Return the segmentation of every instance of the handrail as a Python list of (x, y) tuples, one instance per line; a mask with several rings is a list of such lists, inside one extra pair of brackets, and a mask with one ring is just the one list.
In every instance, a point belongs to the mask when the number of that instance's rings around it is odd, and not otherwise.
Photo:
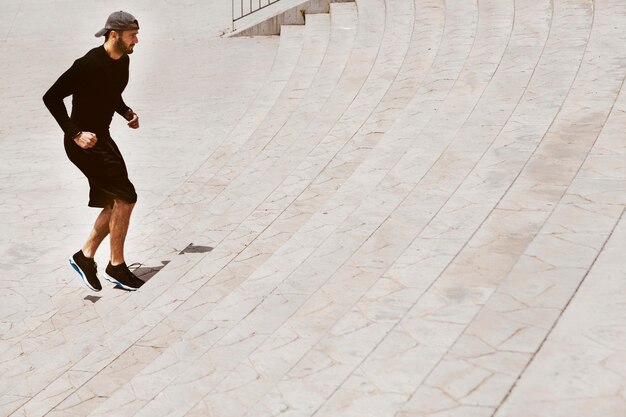
[(247, 0), (232, 0), (232, 26), (233, 32), (235, 29), (235, 22), (244, 18), (256, 12), (276, 3), (281, 0), (249, 0), (249, 5)]

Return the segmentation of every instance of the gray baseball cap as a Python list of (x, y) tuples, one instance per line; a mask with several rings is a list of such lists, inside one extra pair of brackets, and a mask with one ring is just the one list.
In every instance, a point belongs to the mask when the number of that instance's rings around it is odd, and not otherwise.
[(122, 31), (125, 30), (135, 30), (139, 29), (139, 25), (137, 20), (134, 16), (129, 13), (122, 11), (118, 11), (113, 13), (109, 16), (103, 29), (102, 29), (95, 34), (95, 37), (99, 37), (103, 36), (110, 30)]

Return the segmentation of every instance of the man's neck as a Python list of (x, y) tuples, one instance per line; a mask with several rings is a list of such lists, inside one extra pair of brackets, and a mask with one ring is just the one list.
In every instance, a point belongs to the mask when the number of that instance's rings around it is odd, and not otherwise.
[(120, 59), (123, 55), (121, 52), (119, 52), (115, 45), (109, 42), (105, 42), (104, 45), (105, 50), (111, 59), (116, 60)]

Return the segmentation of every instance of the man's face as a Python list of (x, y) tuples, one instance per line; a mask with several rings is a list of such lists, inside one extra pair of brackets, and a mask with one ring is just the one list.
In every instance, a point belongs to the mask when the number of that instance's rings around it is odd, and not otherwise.
[(130, 30), (126, 31), (123, 31), (119, 33), (115, 43), (115, 45), (119, 52), (126, 54), (132, 54), (134, 46), (139, 42), (138, 37), (138, 30)]

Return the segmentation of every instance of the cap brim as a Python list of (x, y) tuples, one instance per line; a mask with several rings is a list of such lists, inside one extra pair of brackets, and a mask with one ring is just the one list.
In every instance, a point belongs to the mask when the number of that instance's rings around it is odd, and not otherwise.
[(104, 28), (102, 29), (95, 34), (95, 37), (100, 37), (105, 35), (108, 30), (109, 29)]

